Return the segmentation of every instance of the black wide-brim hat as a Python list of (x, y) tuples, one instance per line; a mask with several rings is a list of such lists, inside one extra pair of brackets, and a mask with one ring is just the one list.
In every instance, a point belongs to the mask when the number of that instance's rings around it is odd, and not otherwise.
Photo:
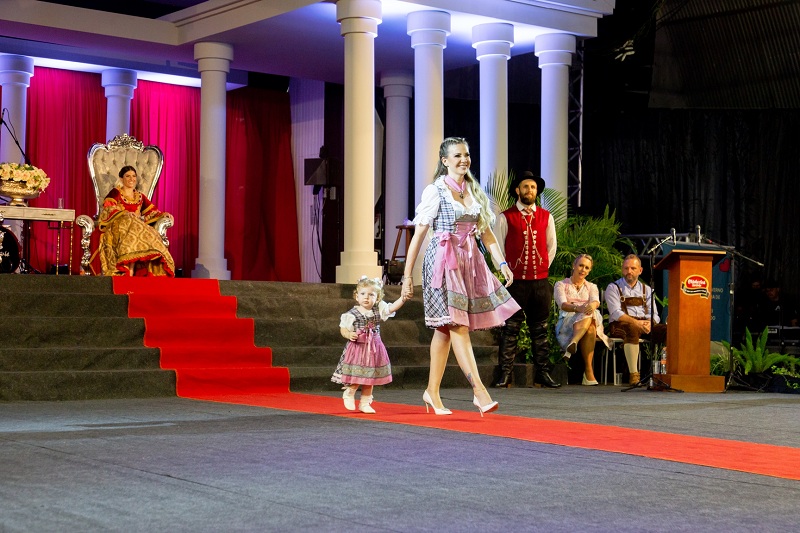
[(518, 198), (516, 191), (517, 188), (523, 181), (531, 179), (537, 183), (537, 197), (541, 195), (546, 186), (544, 179), (539, 176), (535, 176), (531, 171), (525, 171), (519, 176), (515, 176), (511, 183), (509, 191), (512, 197)]

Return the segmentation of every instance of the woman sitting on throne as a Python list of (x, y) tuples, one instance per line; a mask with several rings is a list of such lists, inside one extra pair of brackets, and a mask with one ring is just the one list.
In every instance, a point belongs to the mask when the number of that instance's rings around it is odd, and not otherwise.
[(138, 180), (136, 168), (125, 165), (119, 172), (120, 179), (112, 190), (105, 197), (98, 221), (98, 227), (101, 234), (99, 246), (95, 254), (99, 256), (103, 276), (174, 276), (174, 261), (158, 233), (153, 226), (165, 214), (160, 211), (136, 188)]

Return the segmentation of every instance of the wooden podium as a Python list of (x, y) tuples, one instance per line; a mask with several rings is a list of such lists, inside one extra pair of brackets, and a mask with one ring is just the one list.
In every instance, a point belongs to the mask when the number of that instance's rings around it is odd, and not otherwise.
[(725, 250), (713, 247), (694, 247), (690, 249), (672, 249), (654, 268), (668, 270), (668, 285), (669, 303), (667, 341), (667, 373), (657, 377), (672, 387), (689, 392), (723, 392), (725, 382), (724, 376), (710, 376), (711, 309), (712, 303), (712, 266), (726, 256)]

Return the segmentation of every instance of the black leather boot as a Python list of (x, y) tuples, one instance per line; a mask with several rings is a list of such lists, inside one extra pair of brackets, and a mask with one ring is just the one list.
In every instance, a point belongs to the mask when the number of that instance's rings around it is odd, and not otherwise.
[(531, 333), (532, 349), (536, 371), (534, 383), (550, 388), (558, 388), (562, 385), (555, 381), (550, 374), (553, 367), (549, 358), (549, 342), (547, 336), (547, 330), (548, 322), (545, 320), (531, 324)]
[(507, 320), (501, 331), (501, 336), (499, 344), (498, 360), (499, 370), (499, 377), (497, 381), (493, 386), (499, 388), (506, 388), (511, 385), (513, 368), (517, 353), (517, 341), (520, 328), (522, 324), (522, 317), (517, 318), (516, 314)]

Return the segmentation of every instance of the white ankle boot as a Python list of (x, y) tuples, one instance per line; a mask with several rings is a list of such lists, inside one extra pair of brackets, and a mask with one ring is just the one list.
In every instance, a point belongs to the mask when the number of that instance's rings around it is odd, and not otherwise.
[(377, 412), (370, 406), (373, 400), (373, 396), (371, 395), (369, 396), (361, 396), (359, 403), (359, 410), (363, 413), (370, 414), (374, 414)]
[(347, 410), (353, 411), (356, 409), (355, 400), (356, 388), (347, 387), (343, 393), (343, 399), (344, 405)]

